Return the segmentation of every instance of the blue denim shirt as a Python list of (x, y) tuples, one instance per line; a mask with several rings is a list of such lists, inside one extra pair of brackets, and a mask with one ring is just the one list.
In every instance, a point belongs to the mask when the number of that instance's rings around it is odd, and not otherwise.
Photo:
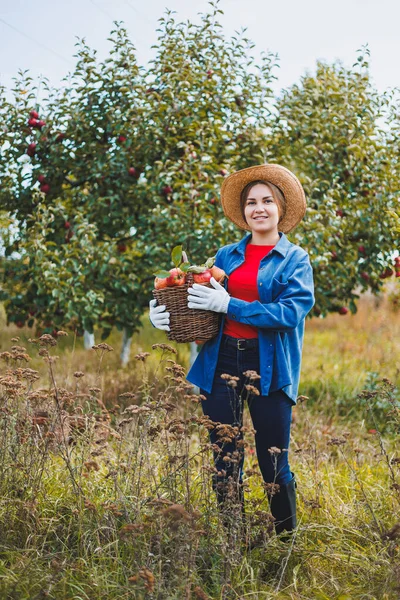
[[(314, 292), (313, 272), (307, 252), (299, 246), (290, 242), (283, 232), (279, 232), (280, 239), (275, 246), (261, 261), (257, 276), (258, 291), (260, 300), (249, 302), (232, 297), (229, 302), (227, 316), (232, 320), (258, 327), (260, 364), (259, 369), (262, 396), (281, 388), (296, 405), (299, 384), (305, 323), (305, 318), (315, 303)], [(210, 393), (216, 368), (220, 344), (226, 315), (222, 315), (219, 332), (217, 336), (203, 344), (199, 353), (187, 376), (187, 380)], [(241, 241), (224, 246), (218, 250), (214, 264), (223, 269), (228, 276), (245, 261), (245, 249), (252, 236), (250, 232)], [(223, 285), (227, 289), (227, 278)]]

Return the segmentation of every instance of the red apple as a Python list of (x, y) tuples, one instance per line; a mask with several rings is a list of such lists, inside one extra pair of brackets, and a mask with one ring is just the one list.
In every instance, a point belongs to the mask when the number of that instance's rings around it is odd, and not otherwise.
[(338, 257), (336, 251), (332, 251), (331, 254), (332, 261), (333, 259), (334, 261), (338, 260)]
[(66, 137), (64, 133), (59, 133), (56, 138), (55, 141), (58, 142), (62, 141), (65, 137)]
[(30, 113), (30, 117), (34, 118), (35, 119), (39, 119), (39, 115), (37, 111), (33, 110)]
[(360, 276), (366, 281), (369, 281), (370, 277), (368, 273), (366, 272), (361, 272)]
[(39, 122), (38, 119), (34, 118), (30, 118), (28, 121), (28, 126), (33, 127), (38, 127)]
[(379, 278), (384, 279), (389, 277), (393, 275), (393, 271), (391, 268), (387, 267), (386, 268), (383, 272), (382, 271), (379, 275)]
[(126, 252), (127, 246), (125, 243), (121, 242), (119, 244), (118, 242), (117, 248), (119, 253), (123, 253)]
[(46, 179), (46, 177), (44, 175), (40, 174), (40, 176), (39, 174), (37, 178), (39, 182), (40, 183), (45, 183)]
[(396, 271), (395, 274), (396, 278), (399, 277), (400, 277), (400, 271)]
[(214, 265), (210, 270), (211, 272), (212, 277), (214, 277), (215, 278), (217, 282), (222, 283), (226, 275), (225, 271)]
[(193, 275), (193, 279), (195, 283), (201, 284), (205, 284), (209, 283), (211, 278), (213, 275), (210, 269), (206, 269), (204, 272), (200, 273), (194, 273)]
[(336, 215), (342, 217), (344, 216), (344, 214), (343, 210), (339, 209), (336, 210)]
[(220, 175), (225, 176), (229, 173), (228, 172), (226, 169), (222, 169), (219, 171)]
[(37, 124), (38, 128), (42, 128), (46, 123), (45, 121), (41, 120), (39, 120), (38, 125)]
[(162, 188), (162, 193), (166, 196), (170, 195), (173, 191), (172, 187), (168, 185)]
[(216, 205), (216, 199), (215, 198), (211, 198), (210, 203), (214, 205), (215, 203)]
[(37, 144), (35, 143), (31, 143), (28, 145), (27, 152), (28, 156), (33, 157), (35, 155), (36, 147)]
[(167, 279), (169, 278), (165, 277), (163, 278), (155, 277), (154, 286), (155, 289), (162, 289), (167, 287)]
[(127, 139), (124, 135), (119, 135), (117, 139), (118, 142), (120, 143), (124, 143)]
[(206, 75), (207, 73), (208, 78), (211, 78), (213, 74), (214, 71), (212, 69), (208, 69), (210, 70), (207, 70)]
[(50, 185), (47, 183), (43, 183), (40, 187), (40, 191), (41, 191), (46, 194), (48, 194), (50, 191)]
[(133, 177), (137, 178), (139, 177), (139, 173), (135, 167), (130, 167), (128, 170), (128, 174)]
[(358, 252), (362, 254), (365, 254), (366, 252), (365, 246), (361, 245), (358, 248)]
[(15, 323), (18, 328), (20, 328), (24, 327), (24, 321), (18, 320), (20, 321), (16, 321), (16, 323)]
[(176, 268), (170, 269), (170, 275), (167, 279), (167, 286), (171, 287), (183, 285), (185, 283), (186, 279), (185, 273), (178, 267), (179, 268)]
[(64, 228), (68, 230), (69, 228), (70, 230), (71, 225), (69, 221), (66, 221), (64, 224)]
[(340, 307), (338, 311), (340, 315), (344, 315), (348, 313), (348, 308), (344, 306)]

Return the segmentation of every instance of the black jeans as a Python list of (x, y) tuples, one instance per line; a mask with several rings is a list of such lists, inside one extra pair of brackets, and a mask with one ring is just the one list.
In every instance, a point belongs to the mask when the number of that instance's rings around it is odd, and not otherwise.
[[(223, 334), (211, 394), (200, 388), (200, 393), (207, 397), (202, 402), (203, 411), (212, 421), (231, 426), (226, 428), (217, 425), (209, 431), (210, 440), (214, 447), (214, 463), (219, 472), (225, 471), (223, 478), (232, 475), (242, 483), (244, 457), (242, 424), (244, 404), (247, 400), (254, 429), (256, 430), (255, 441), (258, 462), (264, 482), (268, 483), (287, 484), (293, 477), (288, 460), (291, 418), (293, 402), (282, 390), (275, 391), (266, 396), (261, 395), (260, 379), (251, 381), (243, 373), (249, 370), (259, 372), (259, 357), (258, 340), (252, 341), (251, 346), (243, 350), (236, 348), (236, 339)], [(259, 391), (259, 395), (245, 388), (250, 384)], [(224, 373), (239, 379), (220, 378)], [(229, 385), (232, 380), (236, 387)]]

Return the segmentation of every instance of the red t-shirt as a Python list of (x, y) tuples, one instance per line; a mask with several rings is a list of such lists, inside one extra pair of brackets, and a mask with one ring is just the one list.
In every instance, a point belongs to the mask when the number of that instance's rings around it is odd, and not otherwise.
[[(267, 255), (274, 245), (256, 245), (247, 243), (245, 253), (245, 262), (239, 267), (233, 271), (229, 277), (227, 291), (233, 297), (241, 299), (250, 302), (260, 299), (257, 287), (257, 275), (260, 263), (263, 257)], [(236, 338), (258, 338), (258, 333), (257, 327), (241, 323), (230, 319), (226, 315), (224, 326), (223, 333)]]

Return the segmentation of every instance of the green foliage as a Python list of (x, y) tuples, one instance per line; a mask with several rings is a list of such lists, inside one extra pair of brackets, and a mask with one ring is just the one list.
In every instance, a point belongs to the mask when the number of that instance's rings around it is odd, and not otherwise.
[[(136, 332), (152, 291), (154, 273), (165, 274), (175, 261), (170, 252), (177, 246), (187, 249), (192, 264), (200, 265), (222, 245), (238, 240), (245, 233), (224, 217), (218, 198), (221, 184), (228, 172), (263, 162), (280, 162), (297, 172), (308, 195), (308, 212), (302, 224), (288, 237), (309, 251), (315, 274), (317, 304), (310, 315), (323, 315), (348, 306), (353, 313), (357, 310), (357, 286), (378, 293), (389, 274), (391, 253), (396, 248), (399, 224), (399, 115), (395, 93), (379, 96), (369, 81), (367, 51), (361, 53), (353, 69), (318, 62), (316, 76), (309, 75), (274, 100), (271, 87), (277, 56), (267, 52), (257, 63), (252, 54), (254, 44), (246, 38), (244, 30), (227, 40), (217, 19), (221, 12), (216, 1), (198, 24), (176, 22), (170, 10), (159, 21), (155, 58), (146, 69), (138, 65), (134, 47), (121, 23), (116, 23), (110, 38), (112, 50), (102, 63), (82, 39), (77, 45), (76, 67), (59, 90), (51, 89), (44, 80), (36, 84), (25, 71), (16, 78), (12, 103), (6, 99), (4, 88), (0, 88), (0, 205), (3, 211), (0, 232), (5, 251), (1, 267), (4, 274), (1, 296), (6, 302), (8, 322), (33, 325), (47, 331), (62, 324), (78, 330), (102, 326), (105, 338), (113, 326)], [(7, 233), (4, 218), (13, 224)]]
[(308, 202), (306, 217), (293, 234), (293, 240), (306, 247), (309, 252), (314, 271), (316, 291), (316, 304), (311, 314), (323, 315), (347, 305), (353, 313), (358, 309), (356, 287), (378, 293), (391, 268), (391, 257), (398, 244), (399, 192), (400, 174), (398, 166), (398, 146), (393, 143), (394, 123), (392, 94), (388, 92), (380, 96), (372, 86), (369, 75), (368, 49), (363, 49), (352, 69), (346, 69), (340, 62), (330, 65), (318, 62), (315, 76), (307, 74), (301, 78), (301, 83), (285, 91), (276, 103), (277, 117), (272, 132), (270, 149), (276, 162), (284, 164), (298, 173), (304, 185)]

